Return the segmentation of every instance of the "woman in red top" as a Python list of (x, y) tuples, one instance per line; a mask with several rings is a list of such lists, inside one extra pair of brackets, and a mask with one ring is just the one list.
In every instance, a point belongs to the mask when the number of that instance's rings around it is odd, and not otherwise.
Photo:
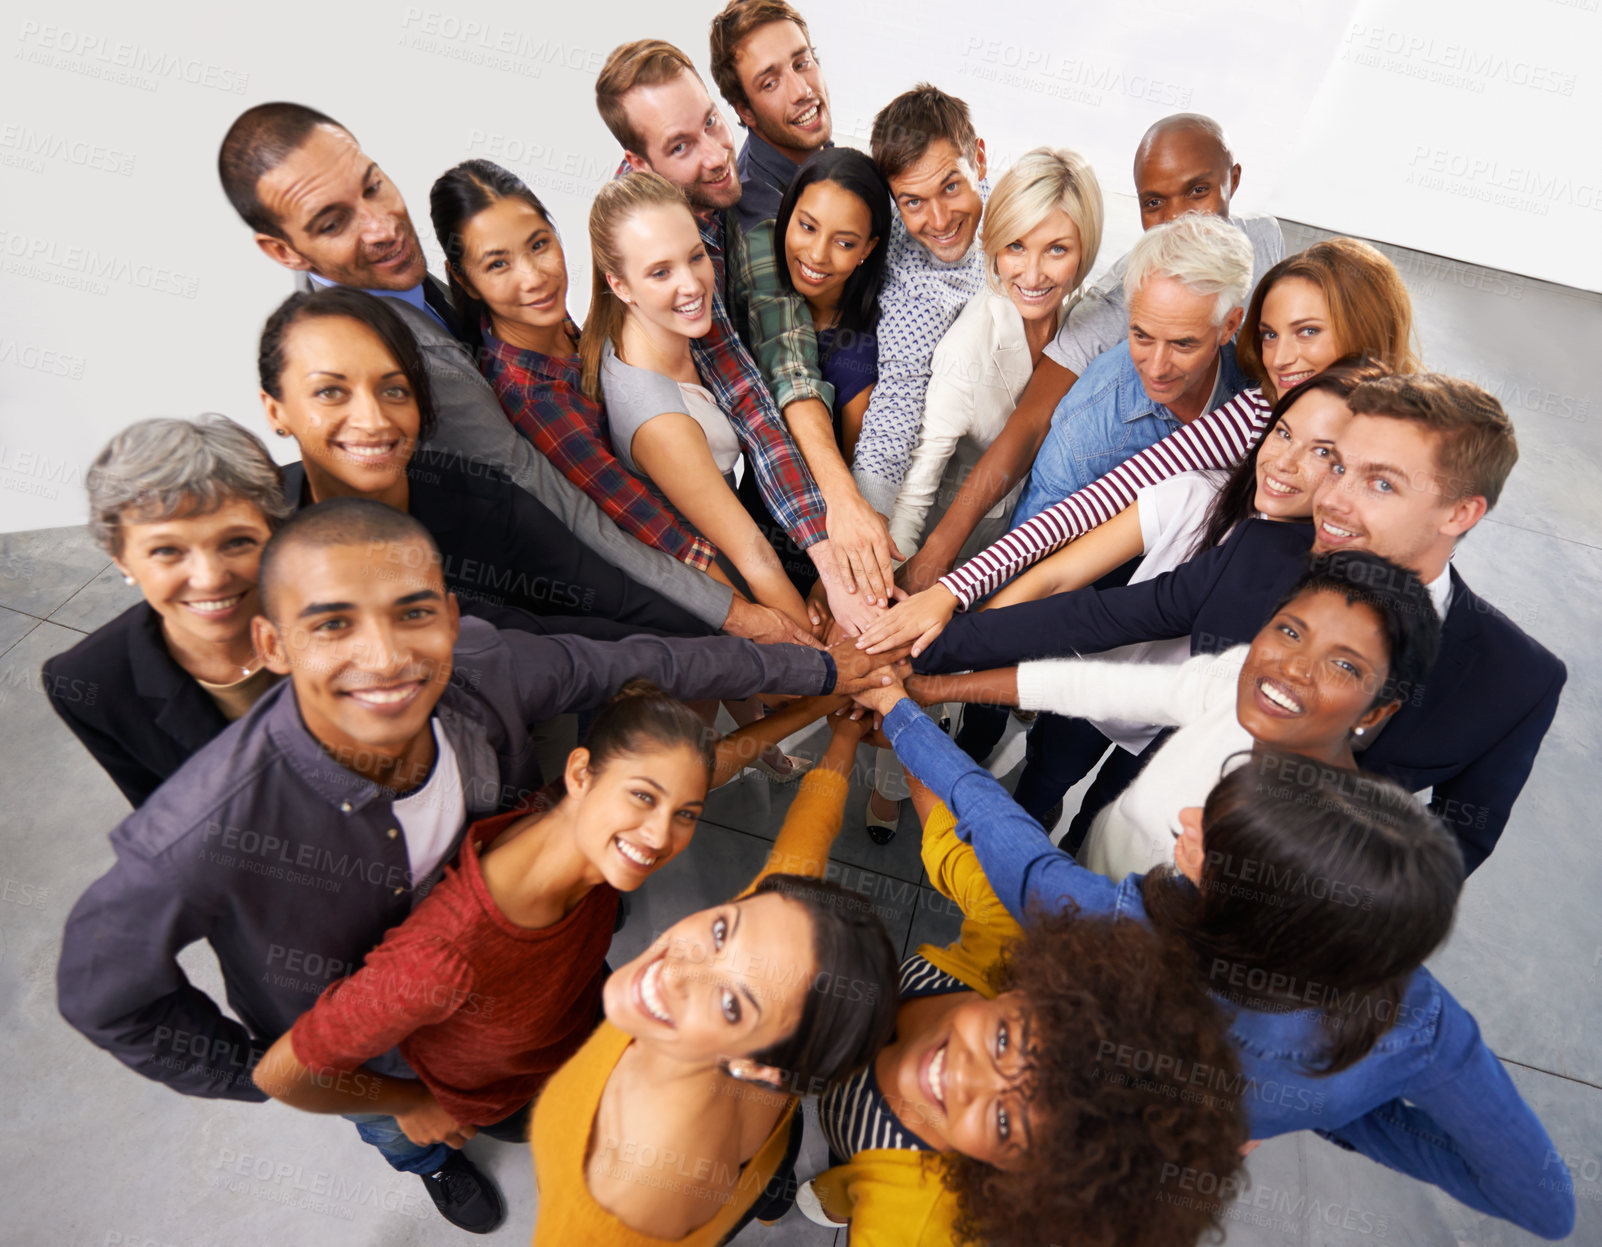
[[(261, 1059), (253, 1077), (263, 1092), (305, 1111), (355, 1116), (364, 1138), (379, 1145), (394, 1167), (420, 1174), (443, 1214), (463, 1228), (486, 1233), (505, 1216), (493, 1185), (454, 1151), (483, 1127), (496, 1137), (523, 1139), (528, 1105), (547, 1079), (584, 1041), (601, 1017), (601, 990), (621, 892), (633, 891), (688, 845), (709, 787), (731, 779), (756, 751), (844, 701), (806, 698), (713, 746), (700, 717), (647, 681), (633, 681), (614, 698), (567, 760), (555, 803), (481, 820), (469, 829), (457, 862), (404, 923), (390, 931), (354, 974), (334, 982)], [(397, 1047), (415, 1077), (396, 1077), (397, 1068), (366, 1065)], [(479, 1186), (480, 1198), (463, 1200), (452, 1175)]]

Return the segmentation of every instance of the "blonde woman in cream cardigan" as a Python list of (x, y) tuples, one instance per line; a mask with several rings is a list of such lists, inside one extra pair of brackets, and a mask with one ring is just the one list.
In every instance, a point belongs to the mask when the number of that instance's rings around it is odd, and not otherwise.
[[(988, 290), (971, 301), (943, 337), (933, 356), (922, 427), (889, 526), (896, 544), (908, 559), (944, 513), (966, 476), (1004, 427), (1038, 362), (1095, 263), (1102, 235), (1103, 209), (1100, 187), (1089, 163), (1071, 149), (1039, 147), (1022, 156), (999, 181), (986, 207), (982, 240)], [(1017, 493), (1016, 488), (990, 510), (963, 546), (963, 559), (1001, 537)]]

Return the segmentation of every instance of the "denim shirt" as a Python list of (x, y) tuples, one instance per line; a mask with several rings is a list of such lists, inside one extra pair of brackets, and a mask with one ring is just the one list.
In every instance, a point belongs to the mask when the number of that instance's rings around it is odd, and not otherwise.
[[(1041, 511), (1089, 485), (1126, 460), (1182, 427), (1183, 421), (1147, 395), (1134, 366), (1127, 339), (1096, 358), (1060, 402), (1053, 415), (1050, 428), (1033, 465), (1029, 481), (1013, 513), (1010, 526), (1015, 527)], [(1200, 414), (1207, 414), (1252, 384), (1237, 364), (1233, 342), (1221, 347), (1213, 391)]]
[[(184, 1094), (252, 1101), (265, 1099), (250, 1080), (255, 1062), (333, 980), (354, 972), (388, 929), (404, 920), (454, 855), (461, 834), (428, 878), (411, 878), (406, 842), (392, 808), (399, 795), (338, 764), (305, 727), (290, 680), (283, 681), (199, 752), (110, 834), (117, 862), (81, 896), (67, 921), (57, 976), (58, 1004), (68, 1022), (133, 1069)], [(481, 620), (463, 617), (450, 680), (434, 715), (458, 762), (468, 822), (522, 805), (543, 783), (529, 727), (565, 712), (597, 708), (631, 677), (644, 676), (684, 699), (743, 697), (760, 692), (816, 693), (833, 688), (835, 668), (826, 652), (789, 645), (760, 646), (734, 637), (685, 640), (643, 637), (612, 643), (498, 630)], [(210, 944), (220, 964), (233, 1019), (188, 981), (176, 958), (179, 950), (201, 939)]]
[[(1197, 1064), (1184, 1077), (1200, 1092), (1240, 1094), (1254, 1140), (1305, 1128), (1400, 1172), (1434, 1184), (1473, 1209), (1508, 1220), (1550, 1239), (1569, 1234), (1575, 1214), (1570, 1176), (1541, 1123), (1521, 1098), (1500, 1062), (1481, 1039), (1475, 1020), (1427, 970), (1419, 968), (1410, 980), (1395, 1022), (1360, 1062), (1322, 1078), (1306, 1072), (1328, 1036), (1315, 1009), (1276, 1013), (1236, 1007), (1230, 1032), (1241, 1061), (1239, 1079)], [(1041, 826), (913, 704), (904, 698), (885, 717), (884, 728), (903, 764), (942, 799), (958, 820), (957, 835), (971, 842), (999, 898), (1021, 923), (1033, 904), (1056, 909), (1072, 901), (1084, 915), (1147, 921), (1138, 874), (1116, 883), (1085, 869), (1051, 843)], [(1131, 1064), (1131, 1077), (1146, 1072)]]

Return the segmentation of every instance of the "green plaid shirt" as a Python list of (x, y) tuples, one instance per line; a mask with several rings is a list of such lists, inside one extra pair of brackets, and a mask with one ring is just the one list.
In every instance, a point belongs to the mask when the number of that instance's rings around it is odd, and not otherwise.
[(729, 220), (728, 248), (730, 311), (737, 332), (753, 354), (781, 412), (794, 401), (817, 399), (832, 411), (835, 388), (821, 377), (816, 337), (811, 315), (802, 297), (780, 285), (773, 221), (764, 221), (748, 233)]

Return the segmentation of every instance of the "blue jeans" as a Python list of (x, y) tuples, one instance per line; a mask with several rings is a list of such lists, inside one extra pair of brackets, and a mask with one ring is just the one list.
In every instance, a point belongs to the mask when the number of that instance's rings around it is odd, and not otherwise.
[(362, 1139), (377, 1148), (391, 1166), (399, 1171), (427, 1175), (435, 1172), (443, 1166), (451, 1149), (443, 1143), (417, 1144), (408, 1138), (393, 1116), (381, 1114), (349, 1114), (345, 1118), (354, 1123)]

